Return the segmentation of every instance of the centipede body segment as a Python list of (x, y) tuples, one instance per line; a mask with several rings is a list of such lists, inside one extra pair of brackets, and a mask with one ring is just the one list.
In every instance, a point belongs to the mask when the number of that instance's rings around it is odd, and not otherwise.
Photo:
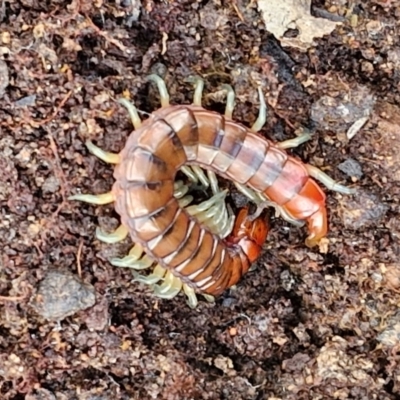
[[(145, 267), (155, 262), (160, 276), (167, 282), (166, 291), (175, 295), (183, 288), (190, 298), (194, 292), (216, 296), (239, 281), (259, 255), (267, 234), (267, 227), (260, 217), (250, 222), (245, 211), (239, 214), (232, 234), (226, 237), (228, 232), (210, 228), (210, 219), (201, 221), (181, 205), (176, 195), (175, 177), (179, 169), (190, 174), (189, 166), (200, 175), (199, 167), (208, 170), (211, 177), (216, 174), (235, 183), (239, 189), (259, 203), (274, 204), (285, 218), (293, 222), (306, 221), (310, 233), (305, 244), (315, 246), (327, 232), (326, 195), (314, 179), (320, 180), (332, 190), (350, 194), (353, 190), (338, 184), (321, 171), (287, 154), (285, 148), (292, 147), (304, 141), (304, 137), (279, 144), (275, 144), (256, 133), (265, 122), (265, 104), (260, 94), (261, 109), (259, 118), (251, 129), (231, 119), (233, 99), (231, 94), (225, 115), (206, 110), (201, 105), (202, 80), (197, 81), (193, 105), (169, 105), (168, 93), (161, 78), (152, 76), (160, 90), (163, 106), (142, 123), (133, 105), (128, 106), (135, 129), (129, 137), (123, 150), (117, 155), (108, 155), (91, 147), (103, 159), (116, 164), (114, 174), (115, 181), (111, 192), (95, 199), (89, 195), (74, 195), (72, 199), (101, 203), (114, 201), (116, 211), (120, 215), (124, 237), (129, 233), (132, 239), (147, 255)], [(223, 201), (217, 204), (224, 211)], [(214, 195), (219, 196), (215, 188)]]

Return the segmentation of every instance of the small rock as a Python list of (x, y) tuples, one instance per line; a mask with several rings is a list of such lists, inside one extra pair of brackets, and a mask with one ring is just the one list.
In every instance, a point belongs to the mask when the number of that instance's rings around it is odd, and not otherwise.
[(340, 170), (348, 176), (353, 177), (359, 179), (362, 177), (363, 173), (360, 165), (356, 160), (349, 158), (343, 162), (338, 165), (338, 169)]
[(369, 116), (375, 104), (375, 98), (365, 86), (359, 86), (352, 89), (350, 92), (338, 97), (324, 96), (320, 98), (317, 102), (313, 104), (311, 111), (311, 119), (316, 122), (320, 129), (331, 130), (337, 133), (345, 132), (351, 125), (361, 118)]
[(76, 276), (69, 272), (65, 271), (54, 270), (47, 273), (46, 277), (40, 282), (38, 291), (32, 301), (32, 305), (38, 314), (49, 320), (61, 320), (81, 310), (87, 309), (95, 304), (95, 291), (92, 286), (84, 283)]
[(390, 347), (398, 346), (400, 343), (400, 312), (398, 312), (387, 320), (385, 324), (385, 329), (377, 336), (377, 340), (385, 346)]
[(42, 185), (42, 189), (44, 193), (54, 193), (58, 191), (60, 186), (59, 181), (55, 176), (48, 176), (50, 177), (46, 178)]
[(4, 61), (0, 60), (0, 98), (4, 95), (5, 91), (5, 90), (9, 84), (9, 72), (7, 64)]
[(382, 203), (377, 196), (364, 192), (359, 192), (354, 198), (348, 197), (344, 198), (341, 203), (341, 207), (339, 210), (341, 217), (346, 228), (351, 229), (358, 229), (362, 227), (376, 226), (384, 215), (385, 215), (389, 208), (386, 204)]
[(36, 101), (36, 95), (29, 95), (31, 96), (27, 96), (20, 99), (15, 102), (15, 106), (18, 107), (30, 106), (34, 106)]

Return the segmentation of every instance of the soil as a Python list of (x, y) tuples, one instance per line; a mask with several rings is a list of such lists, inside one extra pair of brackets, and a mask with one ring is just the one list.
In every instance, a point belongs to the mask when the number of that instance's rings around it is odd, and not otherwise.
[[(399, 2), (387, 0), (353, 1), (313, 0), (313, 14), (343, 21), (332, 34), (318, 40), (306, 52), (284, 47), (265, 28), (254, 1), (54, 0), (8, 0), (0, 2), (0, 244), (0, 398), (5, 400), (124, 399), (398, 399), (400, 386), (399, 346), (400, 332), (400, 200), (400, 89)], [(259, 105), (257, 88), (262, 86), (268, 105), (268, 121), (261, 133), (276, 141), (292, 138), (304, 128), (311, 132), (312, 140), (290, 151), (306, 162), (316, 165), (340, 182), (357, 189), (355, 196), (346, 196), (327, 190), (330, 232), (319, 248), (309, 249), (304, 244), (306, 230), (271, 215), (271, 231), (260, 259), (236, 287), (226, 290), (213, 305), (201, 299), (196, 309), (189, 309), (182, 294), (171, 300), (156, 299), (150, 288), (132, 281), (131, 270), (110, 266), (109, 258), (126, 254), (130, 242), (110, 246), (95, 239), (96, 226), (110, 232), (119, 225), (113, 206), (93, 206), (67, 200), (72, 193), (105, 193), (113, 186), (112, 168), (89, 154), (83, 143), (89, 138), (106, 151), (120, 152), (132, 128), (126, 112), (115, 100), (128, 95), (141, 111), (150, 113), (159, 107), (158, 91), (145, 77), (155, 72), (165, 79), (173, 104), (190, 103), (194, 88), (186, 79), (197, 74), (205, 80), (204, 104), (208, 109), (224, 112), (223, 84), (232, 84), (237, 96), (234, 118), (249, 126), (256, 119)], [(234, 207), (246, 202), (232, 187), (228, 202)]]

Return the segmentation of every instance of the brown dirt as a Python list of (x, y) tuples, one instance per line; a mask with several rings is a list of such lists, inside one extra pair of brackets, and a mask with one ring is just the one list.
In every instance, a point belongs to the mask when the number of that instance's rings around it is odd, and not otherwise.
[[(345, 16), (350, 3), (354, 6), (344, 24), (306, 53), (282, 47), (263, 27), (254, 1), (143, 1), (137, 18), (138, 1), (38, 0), (0, 1), (0, 129), (0, 201), (2, 217), (0, 224), (0, 398), (5, 399), (299, 399), (397, 399), (400, 386), (399, 348), (400, 328), (399, 200), (400, 188), (400, 67), (399, 26), (400, 8), (397, 1), (313, 1), (316, 12)], [(238, 96), (234, 118), (249, 125), (257, 118), (257, 86), (262, 84), (268, 103), (268, 121), (263, 133), (276, 140), (289, 139), (302, 125), (312, 132), (313, 140), (293, 151), (304, 160), (325, 168), (331, 176), (358, 189), (358, 195), (347, 197), (328, 191), (330, 234), (320, 250), (304, 247), (305, 229), (292, 227), (279, 218), (272, 219), (272, 230), (260, 261), (235, 289), (227, 290), (213, 305), (202, 301), (194, 311), (188, 308), (182, 295), (170, 301), (156, 299), (148, 288), (133, 282), (131, 272), (108, 264), (111, 255), (123, 256), (130, 243), (114, 246), (102, 244), (93, 237), (97, 225), (108, 231), (119, 224), (112, 207), (96, 207), (67, 201), (68, 195), (77, 192), (104, 193), (112, 186), (112, 168), (89, 155), (83, 144), (88, 137), (108, 151), (120, 151), (131, 128), (126, 113), (114, 100), (128, 92), (140, 110), (150, 112), (160, 106), (156, 90), (144, 80), (153, 71), (165, 77), (173, 103), (189, 103), (193, 88), (184, 80), (191, 75), (202, 75), (206, 82), (206, 93), (213, 93), (225, 82), (233, 85)], [(350, 141), (346, 134), (351, 125), (370, 111), (368, 122)], [(204, 97), (207, 108), (223, 111), (223, 98), (211, 95)], [(234, 191), (230, 203), (243, 201)]]

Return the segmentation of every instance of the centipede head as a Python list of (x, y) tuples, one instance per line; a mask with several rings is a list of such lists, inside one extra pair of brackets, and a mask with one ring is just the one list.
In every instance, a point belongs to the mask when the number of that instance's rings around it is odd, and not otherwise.
[(238, 244), (246, 255), (251, 264), (260, 256), (263, 243), (265, 242), (269, 231), (269, 225), (266, 219), (261, 216), (255, 219), (249, 218), (249, 211), (247, 207), (241, 209), (238, 215), (231, 235), (227, 239), (228, 242)]

